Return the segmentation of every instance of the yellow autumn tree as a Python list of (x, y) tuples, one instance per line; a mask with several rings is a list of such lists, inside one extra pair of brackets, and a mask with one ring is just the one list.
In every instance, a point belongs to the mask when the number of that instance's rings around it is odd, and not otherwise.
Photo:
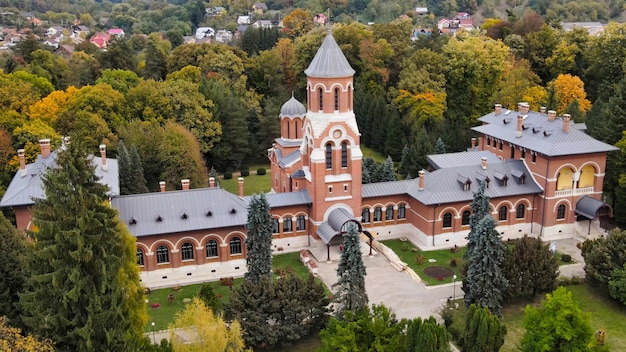
[(584, 84), (578, 76), (573, 76), (569, 74), (560, 74), (558, 77), (549, 83), (549, 88), (553, 89), (557, 103), (556, 111), (559, 114), (566, 112), (567, 108), (576, 100), (578, 104), (578, 108), (583, 114), (589, 111), (591, 107), (591, 102), (586, 99), (586, 93), (584, 89)]
[(245, 348), (241, 327), (238, 321), (234, 321), (227, 325), (221, 315), (214, 315), (213, 311), (199, 298), (195, 297), (186, 307), (183, 311), (179, 312), (176, 317), (174, 322), (169, 326), (170, 331), (170, 341), (175, 352), (251, 352), (251, 350)]
[(401, 89), (398, 96), (394, 99), (394, 103), (400, 110), (405, 112), (412, 125), (418, 128), (418, 129), (426, 125), (432, 126), (442, 121), (443, 119), (443, 115), (446, 109), (446, 93), (438, 92), (429, 92), (412, 94), (411, 92)]
[(56, 120), (60, 113), (64, 111), (70, 97), (76, 94), (78, 89), (72, 86), (69, 86), (66, 91), (58, 90), (51, 93), (47, 96), (30, 106), (28, 116), (33, 120), (42, 120), (49, 124), (53, 123)]
[(31, 335), (26, 336), (22, 335), (21, 329), (13, 327), (8, 324), (8, 319), (4, 316), (0, 316), (0, 351), (7, 352), (53, 352), (54, 350), (52, 341), (46, 340), (40, 340)]

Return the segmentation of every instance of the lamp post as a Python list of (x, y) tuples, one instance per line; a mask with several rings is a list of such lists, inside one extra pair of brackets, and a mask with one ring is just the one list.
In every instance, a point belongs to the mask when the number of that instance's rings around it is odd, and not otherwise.
[(153, 344), (156, 344), (155, 337), (155, 322), (152, 322), (151, 324), (153, 339)]
[(457, 276), (455, 275), (453, 275), (453, 302), (456, 308), (455, 297), (455, 282), (457, 278)]

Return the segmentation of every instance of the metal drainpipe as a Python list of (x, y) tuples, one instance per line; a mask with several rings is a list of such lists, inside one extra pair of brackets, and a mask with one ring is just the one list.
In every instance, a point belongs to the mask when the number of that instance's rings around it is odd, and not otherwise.
[(435, 205), (433, 213), (433, 224), (432, 229), (433, 227), (432, 234), (432, 245), (434, 248), (435, 244), (435, 230), (436, 214), (436, 210), (438, 205), (439, 204)]
[(543, 211), (542, 212), (542, 222), (541, 226), (540, 237), (544, 236), (543, 235), (545, 224), (545, 220), (547, 195), (546, 190), (547, 192), (548, 177), (548, 173), (549, 169), (550, 159), (548, 159), (545, 175), (544, 173), (545, 180), (544, 191)]

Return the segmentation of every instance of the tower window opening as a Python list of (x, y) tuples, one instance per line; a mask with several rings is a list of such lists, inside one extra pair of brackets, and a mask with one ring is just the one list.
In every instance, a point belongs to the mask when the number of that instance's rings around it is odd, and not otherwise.
[(339, 110), (339, 90), (340, 89), (336, 88), (334, 90), (334, 110)]
[(320, 112), (323, 111), (323, 91), (320, 87), (320, 89), (318, 89), (319, 99), (319, 110)]

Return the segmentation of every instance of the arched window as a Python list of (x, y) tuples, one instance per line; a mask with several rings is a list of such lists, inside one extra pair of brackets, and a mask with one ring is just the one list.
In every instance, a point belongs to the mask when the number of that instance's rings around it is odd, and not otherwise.
[(524, 204), (520, 204), (517, 206), (516, 213), (516, 217), (517, 219), (521, 219), (525, 218), (525, 206)]
[(347, 142), (342, 142), (341, 147), (341, 166), (342, 168), (346, 168), (348, 165), (348, 153)]
[(181, 246), (182, 258), (182, 260), (190, 260), (194, 259), (194, 255), (193, 251), (194, 251), (192, 243), (186, 242)]
[(296, 231), (302, 231), (306, 230), (306, 220), (305, 215), (298, 215), (296, 219)]
[(557, 209), (557, 219), (561, 220), (564, 219), (565, 219), (565, 214), (566, 208), (565, 204), (560, 204)]
[(293, 122), (295, 122), (295, 138), (298, 139), (299, 137), (299, 132), (298, 134), (299, 130), (298, 123), (299, 122), (297, 119)]
[(465, 210), (462, 214), (462, 226), (466, 226), (470, 224), (470, 216), (471, 212), (469, 210)]
[(335, 88), (334, 91), (334, 110), (339, 110), (339, 88)]
[(402, 204), (403, 205), (399, 205), (398, 208), (397, 218), (400, 219), (405, 219), (406, 217), (406, 205)]
[(169, 261), (169, 249), (165, 245), (162, 245), (158, 246), (156, 251), (157, 261), (158, 264), (163, 263), (168, 263)]
[(507, 220), (507, 216), (508, 210), (507, 206), (504, 205), (499, 208), (498, 217), (498, 219), (499, 221), (503, 221)]
[(326, 169), (332, 169), (332, 147), (331, 143), (327, 143), (325, 147), (325, 151), (326, 155), (325, 154), (326, 160)]
[(144, 254), (142, 249), (138, 248), (137, 249), (136, 254), (137, 260), (137, 264), (140, 266), (144, 266)]
[(375, 222), (379, 222), (382, 221), (382, 208), (380, 207), (376, 207), (374, 210), (374, 217), (373, 221)]
[(323, 92), (322, 88), (320, 88), (318, 89), (319, 101), (319, 110), (320, 112), (323, 111)]
[(370, 209), (368, 208), (364, 208), (362, 211), (362, 223), (370, 223)]
[(230, 240), (230, 253), (231, 255), (240, 254), (242, 253), (241, 243), (241, 239), (239, 237), (235, 237)]
[(451, 228), (452, 226), (452, 213), (450, 212), (448, 212), (444, 214), (443, 219), (443, 228)]
[(274, 234), (278, 234), (279, 232), (279, 222), (277, 218), (272, 218), (272, 233)]
[(394, 211), (393, 206), (388, 206), (386, 209), (385, 220), (390, 221), (388, 220), (393, 220), (393, 215)]
[(283, 225), (283, 232), (292, 232), (292, 217), (288, 216), (284, 218)]
[(209, 257), (216, 257), (218, 256), (218, 252), (217, 241), (215, 240), (208, 240), (206, 244), (206, 256)]

